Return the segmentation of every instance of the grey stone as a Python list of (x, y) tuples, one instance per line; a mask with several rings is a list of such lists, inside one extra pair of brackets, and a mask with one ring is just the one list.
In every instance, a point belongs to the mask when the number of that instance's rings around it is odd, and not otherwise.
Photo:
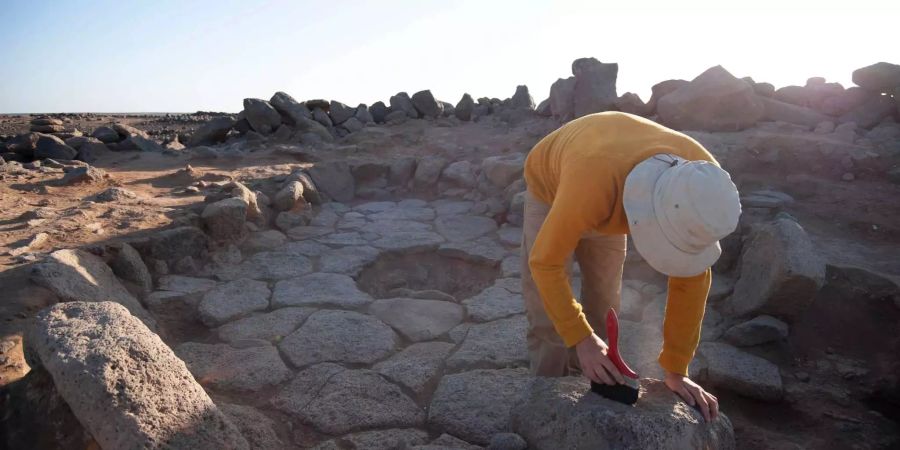
[(415, 186), (422, 188), (433, 186), (438, 180), (444, 168), (448, 164), (447, 160), (440, 157), (432, 156), (426, 156), (419, 159), (415, 170), (414, 181)]
[(236, 122), (231, 116), (221, 116), (212, 119), (202, 125), (192, 133), (187, 145), (191, 147), (206, 145), (214, 145), (225, 141), (228, 133), (234, 126)]
[(497, 230), (497, 224), (493, 219), (481, 216), (460, 215), (439, 216), (435, 221), (435, 230), (449, 241), (454, 242), (469, 241)]
[(369, 241), (362, 233), (355, 231), (346, 232), (334, 233), (322, 236), (316, 238), (316, 241), (325, 244), (335, 246), (363, 246), (369, 243)]
[(121, 137), (125, 138), (138, 136), (144, 138), (149, 139), (150, 136), (144, 131), (138, 129), (134, 127), (121, 123), (114, 123), (112, 127)]
[(464, 121), (468, 121), (472, 120), (475, 103), (471, 96), (467, 93), (465, 93), (457, 104), (454, 109), (454, 115), (460, 120)]
[(368, 218), (373, 221), (414, 221), (427, 222), (432, 220), (436, 217), (433, 209), (423, 206), (411, 206), (399, 207), (397, 208), (369, 215)]
[(736, 325), (727, 330), (724, 335), (725, 340), (734, 345), (741, 347), (753, 346), (775, 341), (780, 341), (787, 338), (789, 329), (787, 324), (773, 317), (764, 315), (758, 316), (748, 321)]
[(279, 450), (284, 448), (284, 444), (279, 438), (274, 430), (275, 422), (256, 409), (249, 406), (232, 404), (222, 402), (218, 402), (217, 404), (226, 417), (236, 426), (247, 441), (252, 449), (257, 450)]
[(351, 133), (357, 132), (365, 128), (365, 124), (359, 120), (355, 117), (351, 117), (342, 123), (340, 126), (344, 129)]
[(525, 450), (529, 447), (527, 443), (520, 435), (513, 433), (498, 433), (491, 437), (490, 443), (487, 448), (490, 450)]
[(504, 155), (487, 157), (482, 162), (482, 170), (487, 179), (495, 186), (502, 189), (523, 176), (524, 166), (524, 156), (520, 154), (514, 154), (510, 155)]
[(520, 247), (522, 242), (522, 227), (505, 226), (498, 231), (499, 238), (502, 243), (508, 246), (513, 247)]
[(249, 123), (253, 130), (262, 134), (269, 134), (275, 130), (281, 123), (281, 116), (275, 108), (268, 102), (264, 100), (252, 98), (247, 98), (243, 100), (243, 111), (244, 117)]
[(725, 343), (711, 342), (702, 342), (697, 349), (705, 364), (705, 368), (700, 368), (699, 380), (708, 382), (713, 386), (735, 392), (742, 395), (760, 400), (776, 402), (782, 399), (783, 393), (782, 379), (778, 367), (774, 364), (764, 359), (745, 352)]
[(220, 241), (233, 241), (240, 240), (246, 233), (245, 223), (249, 205), (245, 200), (238, 198), (229, 198), (207, 205), (202, 212), (201, 217), (204, 226), (212, 239)]
[(159, 278), (158, 283), (159, 290), (171, 291), (188, 294), (205, 292), (215, 287), (217, 283), (215, 280), (177, 275), (166, 275)]
[(464, 339), (458, 350), (447, 360), (447, 368), (453, 371), (467, 370), (477, 368), (500, 368), (522, 366), (526, 365), (528, 360), (525, 339), (527, 328), (527, 320), (523, 315), (470, 326)]
[(891, 96), (880, 95), (872, 97), (848, 112), (840, 116), (839, 122), (843, 123), (854, 122), (860, 127), (868, 129), (873, 127), (878, 124), (887, 117), (892, 116), (896, 110), (896, 105)]
[(298, 206), (298, 202), (301, 202), (301, 206), (307, 204), (303, 197), (303, 185), (298, 181), (294, 181), (289, 183), (276, 193), (273, 199), (273, 207), (279, 211), (286, 211), (291, 210)]
[(135, 297), (132, 296), (116, 277), (110, 267), (98, 256), (79, 249), (65, 249), (52, 252), (44, 261), (34, 265), (31, 272), (31, 279), (37, 284), (50, 290), (63, 302), (94, 302), (113, 301), (122, 305), (133, 315), (141, 320), (152, 330), (156, 330), (156, 322)]
[(453, 242), (444, 244), (439, 247), (439, 254), (446, 256), (465, 260), (478, 263), (484, 263), (495, 266), (500, 264), (507, 255), (507, 250), (490, 237), (485, 236), (474, 240), (462, 242)]
[(765, 108), (760, 97), (755, 94), (753, 87), (744, 81), (736, 78), (719, 65), (706, 71), (686, 85), (659, 99), (657, 110), (660, 121), (666, 125), (681, 130), (738, 131), (754, 125), (763, 116)]
[(257, 253), (234, 269), (217, 274), (221, 279), (230, 280), (242, 278), (249, 278), (265, 280), (281, 280), (303, 276), (312, 271), (312, 263), (307, 257), (282, 251), (274, 251)]
[(196, 227), (190, 226), (183, 226), (162, 231), (152, 234), (146, 244), (140, 246), (136, 243), (131, 244), (141, 252), (142, 256), (167, 262), (174, 262), (182, 259), (186, 256), (197, 258), (201, 257), (207, 250), (208, 242), (208, 237), (203, 231)]
[(507, 277), (521, 277), (521, 271), (522, 263), (520, 255), (512, 255), (503, 259), (501, 263), (501, 270), (502, 276)]
[(333, 124), (338, 125), (343, 123), (355, 115), (357, 109), (333, 100), (330, 103), (329, 113)]
[(102, 182), (108, 176), (105, 171), (89, 166), (87, 167), (79, 167), (73, 168), (67, 172), (59, 182), (62, 185), (71, 185)]
[(316, 309), (310, 308), (288, 307), (265, 313), (255, 313), (242, 319), (227, 323), (219, 327), (216, 332), (220, 340), (234, 344), (238, 344), (243, 341), (256, 340), (262, 340), (272, 342), (277, 342), (297, 329)]
[(158, 153), (163, 151), (164, 147), (152, 139), (138, 135), (133, 135), (128, 137), (121, 142), (117, 144), (116, 149), (118, 151), (137, 151)]
[(121, 138), (117, 132), (110, 127), (106, 126), (102, 126), (96, 128), (90, 135), (104, 143), (111, 143), (118, 142)]
[(442, 114), (442, 106), (434, 97), (430, 90), (423, 90), (412, 95), (411, 100), (412, 104), (418, 112), (420, 117), (433, 118), (439, 118)]
[(571, 120), (574, 116), (573, 108), (574, 104), (575, 77), (569, 77), (565, 79), (561, 78), (551, 85), (549, 100), (550, 106), (550, 110), (553, 116), (566, 121)]
[(63, 140), (55, 136), (49, 134), (37, 133), (38, 137), (34, 151), (34, 159), (44, 159), (48, 158), (58, 160), (70, 160), (75, 159), (77, 152), (75, 149), (65, 144)]
[(296, 367), (302, 367), (322, 362), (336, 362), (354, 364), (358, 363), (371, 364), (393, 353), (398, 338), (391, 328), (376, 318), (355, 312), (345, 311), (322, 310), (312, 314), (299, 329), (282, 340), (278, 346), (284, 356)]
[(477, 322), (486, 322), (518, 314), (524, 313), (525, 309), (524, 302), (521, 295), (512, 292), (500, 286), (495, 285), (484, 290), (475, 296), (463, 301), (466, 306), (469, 318)]
[(206, 292), (198, 307), (199, 315), (204, 324), (213, 327), (256, 311), (260, 311), (268, 308), (270, 292), (265, 282), (247, 279), (240, 279), (226, 283)]
[(374, 247), (386, 250), (400, 252), (412, 252), (421, 250), (437, 248), (444, 240), (441, 236), (433, 232), (422, 231), (424, 232), (396, 232), (383, 234), (381, 238), (371, 243)]
[(129, 200), (136, 199), (138, 195), (129, 190), (118, 187), (112, 187), (101, 192), (94, 197), (95, 201), (104, 203), (109, 202), (123, 202)]
[(341, 450), (349, 446), (354, 449), (385, 450), (408, 449), (425, 443), (428, 439), (428, 433), (423, 430), (407, 428), (401, 429), (373, 430), (355, 433), (330, 440), (316, 446), (313, 450)]
[(519, 85), (516, 89), (515, 94), (511, 97), (510, 102), (510, 107), (515, 108), (520, 108), (534, 110), (535, 108), (535, 104), (533, 99), (529, 92), (527, 86), (523, 85)]
[(437, 216), (444, 216), (449, 215), (464, 214), (470, 211), (474, 202), (469, 201), (441, 199), (433, 202), (431, 205)]
[(329, 251), (323, 254), (320, 260), (320, 270), (323, 272), (330, 272), (344, 274), (354, 276), (358, 274), (362, 268), (370, 264), (375, 261), (380, 253), (380, 251), (371, 246), (350, 246)]
[(255, 392), (268, 387), (276, 385), (289, 378), (292, 374), (281, 359), (276, 348), (268, 344), (241, 349), (237, 349), (225, 344), (209, 344), (189, 342), (178, 345), (174, 351), (183, 360), (193, 375), (202, 385), (223, 391)]
[(373, 121), (377, 123), (384, 123), (387, 115), (390, 112), (387, 106), (381, 101), (373, 103), (369, 109)]
[(853, 82), (862, 87), (870, 91), (880, 93), (891, 93), (894, 88), (900, 87), (900, 65), (883, 62), (880, 62), (855, 70), (852, 75)]
[(428, 423), (437, 428), (471, 442), (486, 445), (494, 434), (510, 431), (510, 414), (513, 406), (527, 391), (528, 386), (532, 380), (525, 369), (504, 369), (502, 370), (477, 370), (443, 377), (434, 393), (429, 409)]
[(527, 440), (529, 447), (538, 450), (563, 448), (580, 449), (596, 448), (675, 449), (697, 448), (734, 450), (735, 446), (734, 430), (730, 421), (722, 412), (716, 421), (707, 423), (699, 412), (682, 401), (659, 380), (642, 379), (641, 399), (634, 405), (625, 405), (591, 393), (588, 382), (583, 378), (565, 377), (561, 378), (538, 378), (526, 388), (521, 400), (511, 408), (512, 429)]
[(464, 311), (460, 305), (446, 301), (404, 298), (376, 300), (370, 307), (370, 311), (381, 320), (391, 326), (407, 339), (414, 342), (432, 340), (444, 334), (463, 321)]
[(389, 379), (406, 387), (418, 395), (422, 394), (431, 387), (439, 374), (446, 358), (454, 348), (453, 344), (445, 342), (420, 342), (412, 345), (388, 359), (375, 365), (372, 369)]
[(427, 445), (423, 445), (412, 447), (411, 450), (482, 450), (484, 447), (478, 445), (474, 445), (446, 433), (444, 433)]
[(45, 370), (53, 376), (55, 387), (79, 421), (102, 448), (162, 448), (185, 449), (202, 448), (249, 449), (248, 444), (236, 427), (229, 422), (191, 375), (185, 365), (164, 342), (119, 304), (112, 302), (74, 302), (54, 305), (38, 314), (26, 340), (41, 362), (30, 361), (33, 370)]
[(475, 171), (475, 167), (471, 162), (463, 160), (452, 163), (442, 170), (441, 180), (453, 186), (467, 189), (475, 186), (476, 182)]
[(317, 187), (320, 191), (336, 201), (343, 202), (351, 201), (354, 197), (355, 187), (355, 182), (350, 170), (350, 166), (345, 161), (317, 162), (308, 172)]
[(772, 121), (778, 121), (802, 125), (811, 128), (815, 127), (822, 122), (828, 121), (830, 117), (810, 108), (795, 105), (770, 98), (760, 97), (764, 107), (764, 114), (763, 118)]
[(618, 70), (618, 64), (614, 63), (604, 64), (594, 58), (581, 58), (574, 61), (572, 65), (572, 70), (575, 80), (573, 94), (573, 112), (575, 118), (594, 113), (610, 110), (614, 108), (617, 97), (616, 88), (616, 82)]
[(322, 306), (344, 308), (356, 308), (370, 303), (372, 299), (369, 295), (359, 290), (354, 280), (346, 275), (334, 273), (314, 273), (300, 277), (278, 282), (275, 286), (271, 304), (276, 307), (295, 306)]
[(312, 113), (306, 105), (298, 102), (289, 95), (279, 91), (274, 94), (269, 103), (280, 113), (283, 119), (286, 118), (286, 122), (291, 125), (298, 125), (305, 120), (312, 120)]
[(153, 282), (152, 277), (147, 267), (141, 258), (140, 254), (131, 246), (126, 243), (117, 243), (106, 247), (112, 254), (108, 264), (114, 273), (120, 278), (133, 283), (140, 287), (143, 292), (150, 292), (153, 288)]
[[(401, 92), (389, 98), (389, 102), (392, 113), (388, 114), (389, 115), (401, 111), (409, 118), (418, 118), (419, 115), (409, 96), (406, 92)], [(384, 120), (390, 121), (387, 116)]]
[(413, 427), (422, 425), (424, 421), (424, 412), (396, 386), (386, 381), (376, 373), (368, 370), (348, 370), (334, 364), (325, 363), (314, 366), (298, 374), (295, 379), (272, 399), (273, 406), (324, 433), (339, 434), (374, 428), (401, 427)]
[(728, 315), (742, 316), (757, 312), (766, 313), (789, 320), (798, 318), (812, 302), (825, 280), (825, 263), (800, 225), (787, 218), (780, 218), (772, 223), (757, 227), (744, 246), (745, 250), (741, 257), (741, 270), (732, 295), (722, 302), (721, 310)]
[(356, 109), (354, 117), (362, 124), (374, 123), (375, 121), (373, 116), (365, 104), (359, 104)]
[(277, 230), (271, 229), (251, 233), (241, 246), (242, 250), (249, 252), (254, 252), (279, 249), (283, 247), (287, 241), (287, 237), (281, 232)]

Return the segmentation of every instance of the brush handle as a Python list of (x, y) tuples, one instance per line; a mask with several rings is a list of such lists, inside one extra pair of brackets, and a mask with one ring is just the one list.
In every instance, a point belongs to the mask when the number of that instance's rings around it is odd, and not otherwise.
[(618, 341), (619, 330), (617, 314), (614, 309), (610, 308), (606, 316), (607, 335), (610, 347), (607, 355), (623, 376), (637, 380), (640, 376), (628, 366), (622, 358), (619, 352)]

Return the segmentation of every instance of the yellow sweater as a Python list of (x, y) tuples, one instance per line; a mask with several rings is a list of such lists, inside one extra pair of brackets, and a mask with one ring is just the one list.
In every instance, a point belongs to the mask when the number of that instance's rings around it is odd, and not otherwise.
[[(654, 154), (671, 153), (688, 160), (704, 160), (718, 164), (710, 153), (690, 137), (639, 117), (623, 113), (609, 112), (589, 115), (570, 122), (545, 137), (532, 149), (525, 163), (525, 175), (528, 191), (552, 207), (539, 232), (529, 257), (529, 266), (549, 317), (567, 346), (573, 346), (593, 332), (572, 292), (565, 270), (565, 262), (573, 253), (580, 239), (586, 232), (595, 231), (604, 234), (627, 234), (629, 230), (622, 199), (625, 178), (637, 164)], [(711, 280), (711, 271), (687, 278), (669, 277), (668, 296), (663, 330), (664, 342), (659, 362), (665, 370), (685, 375), (699, 341), (701, 324)]]

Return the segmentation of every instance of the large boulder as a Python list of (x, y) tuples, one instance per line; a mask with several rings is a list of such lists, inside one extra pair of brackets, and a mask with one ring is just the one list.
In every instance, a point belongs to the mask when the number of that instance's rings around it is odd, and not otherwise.
[(73, 160), (77, 155), (77, 151), (73, 148), (65, 144), (63, 140), (58, 137), (49, 134), (37, 133), (38, 137), (34, 151), (34, 158), (39, 159), (43, 159), (47, 158), (61, 160)]
[(213, 145), (224, 141), (228, 133), (235, 124), (235, 120), (229, 116), (222, 116), (214, 118), (201, 126), (192, 134), (188, 142), (188, 146)]
[(430, 90), (423, 90), (412, 95), (411, 102), (421, 117), (432, 118), (439, 118), (442, 114), (442, 106), (434, 97)]
[(684, 86), (688, 85), (689, 81), (678, 79), (671, 80), (667, 80), (656, 84), (651, 88), (651, 96), (647, 104), (648, 114), (655, 115), (659, 99), (660, 99)]
[(284, 122), (290, 125), (299, 125), (302, 119), (312, 120), (312, 113), (306, 105), (298, 102), (289, 95), (280, 91), (275, 93), (269, 102), (276, 111), (280, 113)]
[(802, 125), (811, 128), (815, 127), (820, 123), (832, 120), (830, 117), (813, 109), (784, 102), (771, 98), (759, 97), (764, 106), (764, 119), (772, 121), (778, 121)]
[(473, 98), (467, 93), (465, 93), (455, 107), (454, 114), (458, 119), (463, 121), (467, 121), (471, 120), (475, 105)]
[(688, 84), (658, 100), (657, 111), (660, 121), (666, 125), (683, 130), (736, 131), (751, 127), (763, 117), (765, 108), (760, 97), (756, 95), (752, 86), (746, 82), (735, 77), (721, 66), (716, 66), (704, 72)]
[(117, 142), (122, 139), (117, 132), (113, 128), (106, 126), (100, 126), (95, 129), (91, 134), (91, 136), (98, 139), (104, 143), (112, 143)]
[(517, 179), (521, 178), (524, 170), (524, 164), (525, 160), (524, 155), (518, 154), (511, 154), (507, 155), (503, 155), (487, 157), (482, 162), (482, 171), (485, 177), (495, 186), (502, 189), (508, 186)]
[(754, 313), (765, 313), (790, 321), (799, 317), (812, 302), (825, 280), (825, 263), (814, 247), (809, 237), (800, 225), (789, 218), (781, 217), (770, 223), (761, 225), (753, 231), (748, 241), (744, 243), (744, 251), (741, 257), (741, 270), (732, 295), (721, 304), (721, 311), (727, 315), (742, 316)]
[(98, 256), (79, 249), (65, 249), (52, 252), (45, 261), (34, 265), (32, 269), (31, 278), (35, 283), (50, 290), (63, 302), (90, 302), (113, 301), (123, 305), (136, 317), (142, 320), (152, 329), (156, 329), (156, 322), (131, 293), (125, 288), (114, 274), (113, 270)]
[(352, 117), (356, 114), (356, 109), (340, 102), (332, 100), (330, 104), (329, 113), (333, 124), (338, 125), (343, 123)]
[(582, 58), (574, 61), (572, 65), (572, 70), (575, 80), (573, 103), (573, 112), (575, 118), (593, 113), (607, 111), (614, 109), (617, 97), (616, 88), (616, 82), (618, 70), (618, 63), (604, 64), (594, 58)]
[(876, 95), (871, 97), (850, 111), (842, 115), (838, 120), (841, 123), (854, 122), (860, 127), (869, 129), (877, 125), (884, 119), (894, 114), (896, 107), (894, 100), (890, 96), (884, 95)]
[(390, 108), (392, 112), (402, 111), (410, 118), (418, 118), (419, 114), (416, 108), (413, 104), (409, 96), (406, 92), (401, 92), (389, 98)]
[(317, 163), (307, 171), (312, 179), (319, 191), (324, 193), (334, 200), (341, 202), (346, 202), (350, 201), (354, 198), (355, 190), (355, 181), (349, 166), (346, 161), (332, 161)]
[(518, 108), (534, 110), (535, 108), (535, 104), (533, 99), (528, 90), (527, 86), (523, 85), (517, 86), (515, 94), (512, 97), (510, 101), (510, 106), (513, 108)]
[(164, 342), (119, 304), (112, 302), (74, 302), (56, 305), (39, 313), (26, 340), (34, 370), (44, 370), (52, 376), (56, 389), (81, 423), (102, 448), (249, 449), (248, 444), (240, 432), (220, 411), (181, 361)]
[(371, 114), (373, 121), (377, 123), (384, 123), (385, 118), (390, 111), (388, 107), (381, 101), (373, 103), (369, 109), (369, 111)]
[(649, 110), (647, 106), (638, 95), (630, 92), (627, 92), (617, 99), (615, 103), (615, 108), (619, 111), (640, 116), (649, 116)]
[(784, 392), (782, 379), (778, 367), (773, 363), (727, 344), (718, 342), (703, 342), (698, 346), (696, 363), (691, 366), (691, 377), (715, 387), (731, 391), (744, 396), (764, 401), (776, 402), (782, 399)]
[(281, 116), (275, 108), (268, 102), (264, 100), (252, 98), (247, 98), (243, 100), (244, 111), (243, 109), (244, 116), (249, 123), (252, 129), (262, 134), (270, 134), (282, 123)]
[(201, 215), (201, 219), (211, 238), (218, 241), (236, 241), (241, 239), (246, 233), (245, 223), (247, 216), (248, 204), (244, 199), (233, 197), (210, 204), (206, 206)]
[(550, 111), (552, 115), (562, 120), (569, 120), (573, 118), (573, 106), (575, 87), (576, 82), (574, 77), (568, 77), (559, 79), (551, 85), (549, 100)]
[(567, 377), (563, 378), (538, 378), (526, 389), (522, 398), (512, 409), (512, 429), (527, 441), (529, 448), (538, 450), (563, 448), (570, 449), (731, 449), (735, 448), (734, 430), (730, 420), (722, 413), (716, 421), (707, 423), (699, 412), (682, 401), (659, 380), (642, 379), (641, 397), (635, 405), (625, 405), (602, 397), (591, 392), (589, 384), (584, 378)]
[(12, 140), (5, 142), (6, 147), (6, 151), (15, 153), (27, 158), (31, 158), (34, 156), (34, 152), (37, 146), (37, 143), (41, 135), (38, 133), (26, 133), (15, 136)]
[(855, 70), (852, 75), (852, 81), (859, 86), (871, 91), (881, 93), (891, 93), (895, 88), (900, 87), (900, 65), (883, 62), (878, 63)]

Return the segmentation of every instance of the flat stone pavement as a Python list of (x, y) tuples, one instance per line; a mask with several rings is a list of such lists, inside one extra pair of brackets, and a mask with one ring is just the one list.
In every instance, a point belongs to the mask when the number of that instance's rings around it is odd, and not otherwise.
[[(521, 228), (497, 226), (491, 218), (472, 213), (472, 201), (407, 199), (399, 202), (382, 201), (348, 205), (330, 202), (321, 206), (311, 224), (280, 232), (272, 229), (252, 232), (240, 246), (192, 276), (164, 276), (152, 297), (162, 301), (182, 302), (198, 311), (197, 323), (209, 331), (194, 342), (169, 342), (210, 395), (241, 407), (244, 415), (262, 414), (271, 420), (254, 422), (255, 433), (267, 436), (261, 447), (282, 447), (273, 429), (289, 430), (294, 445), (336, 449), (341, 442), (423, 445), (459, 438), (471, 444), (486, 446), (494, 434), (509, 431), (509, 408), (519, 399), (528, 380), (525, 334), (527, 326), (519, 278)], [(357, 285), (359, 274), (383, 255), (415, 254), (429, 252), (497, 271), (497, 280), (481, 291), (465, 299), (432, 290), (399, 289), (397, 298), (374, 298)], [(632, 328), (644, 347), (659, 349), (659, 331), (625, 321), (623, 327)], [(656, 353), (645, 348), (625, 350), (634, 367), (652, 367)], [(491, 418), (469, 427), (466, 417)], [(638, 294), (635, 301), (644, 306), (651, 300)], [(385, 283), (404, 283), (391, 277)]]

